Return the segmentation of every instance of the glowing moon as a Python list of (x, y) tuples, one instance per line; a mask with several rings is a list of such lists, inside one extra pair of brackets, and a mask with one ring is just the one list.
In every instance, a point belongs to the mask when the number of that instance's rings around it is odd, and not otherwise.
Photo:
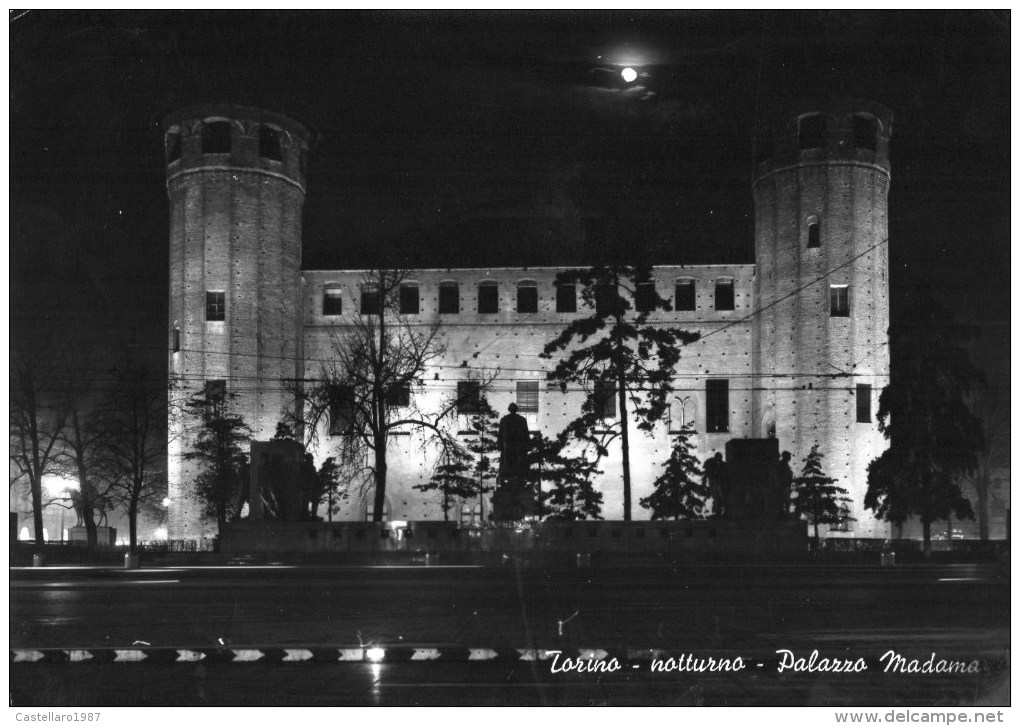
[(624, 81), (628, 83), (631, 83), (637, 79), (637, 72), (633, 68), (627, 67), (621, 70), (621, 75)]

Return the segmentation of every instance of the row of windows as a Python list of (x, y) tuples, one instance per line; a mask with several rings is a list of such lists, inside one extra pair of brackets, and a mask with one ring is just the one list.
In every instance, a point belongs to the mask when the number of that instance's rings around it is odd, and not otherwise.
[[(499, 299), (498, 282), (485, 281), (477, 285), (477, 314), (494, 314), (499, 312)], [(461, 310), (460, 283), (453, 281), (439, 283), (439, 314), (460, 314)], [(539, 285), (534, 281), (522, 281), (517, 284), (516, 313), (538, 313)], [(676, 281), (672, 306), (677, 311), (696, 311), (696, 281), (692, 279)], [(399, 310), (401, 314), (420, 314), (420, 287), (414, 283), (406, 283), (401, 286), (399, 296)], [(573, 313), (577, 311), (577, 297), (576, 286), (572, 284), (556, 284), (556, 313)], [(325, 317), (343, 315), (343, 288), (328, 285), (323, 291), (322, 313)], [(715, 310), (735, 310), (734, 282), (729, 279), (715, 281)], [(380, 314), (382, 302), (377, 288), (367, 285), (361, 287), (359, 313), (366, 315)], [(634, 305), (638, 312), (650, 312), (655, 309), (657, 292), (655, 283), (641, 283), (638, 287)], [(596, 310), (599, 314), (608, 314), (618, 305), (619, 295), (609, 286), (598, 286), (595, 296)]]
[[(201, 135), (201, 150), (203, 154), (229, 154), (232, 149), (232, 124), (228, 121), (211, 121), (203, 123)], [(283, 161), (282, 140), (282, 132), (274, 127), (262, 124), (259, 133), (259, 156), (268, 160)], [(179, 133), (170, 133), (167, 139), (167, 162), (171, 163), (181, 158), (181, 139)], [(303, 175), (306, 158), (305, 151), (302, 147), (299, 159)]]
[[(824, 115), (815, 113), (803, 116), (798, 119), (798, 140), (800, 149), (811, 149), (824, 147), (825, 143), (827, 120)], [(854, 148), (877, 150), (878, 122), (873, 116), (865, 114), (854, 114), (853, 119), (852, 135)]]
[[(460, 310), (459, 283), (445, 282), (439, 286), (439, 314), (458, 314)], [(521, 313), (536, 313), (538, 308), (538, 289), (536, 283), (527, 281), (518, 284), (516, 312)], [(696, 309), (695, 280), (684, 280), (676, 283), (673, 309), (680, 311), (692, 311)], [(498, 296), (497, 283), (484, 281), (478, 288), (478, 314), (498, 313)], [(830, 313), (832, 317), (849, 317), (849, 287), (845, 285), (830, 285)], [(206, 321), (219, 322), (226, 320), (225, 291), (206, 291)], [(415, 284), (405, 284), (400, 287), (399, 306), (401, 314), (420, 314), (419, 286)], [(324, 290), (321, 313), (325, 316), (343, 315), (342, 288), (328, 287)], [(382, 302), (377, 288), (365, 285), (361, 290), (360, 313), (366, 315), (380, 315)], [(715, 310), (734, 310), (733, 281), (717, 281), (715, 285)], [(575, 285), (557, 284), (557, 312), (577, 312)], [(639, 287), (635, 303), (639, 313), (654, 309), (655, 283), (647, 283)], [(610, 289), (603, 292), (596, 290), (596, 308), (599, 315), (608, 312), (616, 297)]]

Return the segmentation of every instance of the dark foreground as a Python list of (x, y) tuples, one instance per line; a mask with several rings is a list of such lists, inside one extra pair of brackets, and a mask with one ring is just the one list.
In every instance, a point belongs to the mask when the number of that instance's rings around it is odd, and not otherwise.
[[(69, 706), (136, 705), (843, 705), (908, 706), (1008, 705), (1009, 568), (990, 566), (901, 567), (519, 568), (512, 565), (499, 568), (442, 567), (340, 568), (164, 568), (140, 571), (47, 568), (11, 571), (11, 705)], [(816, 649), (823, 658), (864, 662), (866, 671), (843, 673), (780, 670), (783, 649), (806, 661)], [(889, 649), (911, 660), (966, 664), (974, 673), (886, 673)], [(652, 662), (689, 655), (745, 667), (711, 672), (652, 672)], [(552, 672), (568, 657), (620, 665), (614, 673)]]

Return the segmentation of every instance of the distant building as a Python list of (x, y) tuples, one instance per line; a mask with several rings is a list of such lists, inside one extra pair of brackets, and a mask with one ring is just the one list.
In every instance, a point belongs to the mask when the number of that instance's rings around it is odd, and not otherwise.
[[(792, 455), (795, 474), (812, 445), (819, 444), (827, 472), (851, 492), (850, 521), (828, 536), (886, 537), (890, 529), (863, 508), (867, 464), (886, 447), (876, 423), (877, 399), (889, 376), (888, 216), (890, 111), (876, 104), (859, 102), (805, 107), (776, 129), (775, 143), (750, 180), (755, 202), (755, 265), (658, 266), (653, 273), (656, 289), (675, 308), (650, 317), (702, 334), (702, 340), (683, 350), (668, 415), (651, 437), (636, 432), (631, 441), (634, 517), (650, 516), (635, 504), (647, 494), (678, 430), (693, 429), (699, 457), (706, 460), (733, 438), (774, 436)], [(364, 273), (358, 270), (301, 270), (301, 231), (309, 132), (300, 122), (276, 113), (233, 105), (205, 105), (175, 111), (166, 120), (167, 181), (170, 205), (170, 368), (182, 398), (207, 385), (223, 385), (238, 395), (237, 407), (260, 441), (271, 438), (289, 398), (282, 381), (314, 376), (331, 349), (331, 334), (362, 313)], [(560, 267), (457, 269), (453, 258), (448, 269), (416, 269), (408, 280), (406, 320), (424, 326), (440, 319), (447, 355), (410, 395), (421, 406), (438, 405), (476, 370), (500, 371), (487, 398), (499, 413), (515, 400), (533, 428), (553, 436), (578, 414), (586, 391), (561, 392), (545, 382), (553, 363), (537, 355), (568, 322), (586, 313), (577, 292), (553, 284)], [(429, 477), (433, 467), (412, 434), (392, 439), (385, 516), (411, 520), (442, 518), (438, 499), (411, 488)], [(209, 531), (192, 492), (193, 467), (180, 456), (187, 446), (179, 421), (170, 421), (170, 537), (196, 538)], [(603, 462), (599, 486), (607, 519), (622, 516), (619, 446)], [(349, 500), (340, 518), (358, 520), (372, 515), (372, 492)], [(319, 460), (332, 453), (327, 431), (312, 450)], [(456, 509), (465, 518), (478, 518), (477, 501)]]

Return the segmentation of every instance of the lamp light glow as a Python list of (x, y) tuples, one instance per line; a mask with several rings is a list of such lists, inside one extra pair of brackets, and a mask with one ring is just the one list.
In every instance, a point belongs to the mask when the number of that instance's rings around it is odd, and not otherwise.
[(630, 83), (634, 82), (637, 78), (637, 72), (633, 68), (629, 67), (622, 68), (621, 75), (625, 82)]
[(365, 658), (369, 661), (375, 663), (381, 662), (385, 656), (385, 651), (383, 648), (377, 647), (372, 647), (365, 650)]

